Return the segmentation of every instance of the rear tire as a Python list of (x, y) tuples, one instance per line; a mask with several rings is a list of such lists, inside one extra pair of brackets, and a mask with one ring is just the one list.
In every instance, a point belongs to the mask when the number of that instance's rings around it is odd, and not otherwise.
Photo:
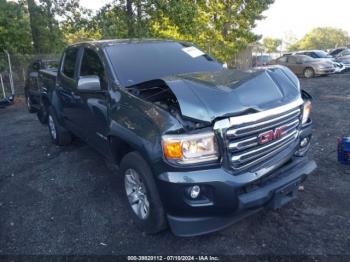
[(303, 74), (305, 78), (313, 78), (315, 76), (315, 72), (313, 68), (307, 67), (309, 68), (305, 68)]
[(62, 146), (64, 146), (70, 144), (72, 140), (72, 136), (69, 131), (68, 131), (58, 123), (57, 116), (53, 108), (54, 107), (49, 107), (48, 114), (48, 127), (52, 142), (57, 145)]
[(120, 169), (122, 176), (125, 200), (129, 207), (129, 210), (137, 227), (143, 232), (150, 234), (155, 234), (167, 228), (164, 209), (155, 183), (153, 174), (149, 166), (139, 153), (135, 152), (130, 152), (121, 161)]
[(34, 113), (37, 111), (33, 108), (31, 99), (29, 95), (27, 95), (25, 96), (27, 108), (29, 113)]

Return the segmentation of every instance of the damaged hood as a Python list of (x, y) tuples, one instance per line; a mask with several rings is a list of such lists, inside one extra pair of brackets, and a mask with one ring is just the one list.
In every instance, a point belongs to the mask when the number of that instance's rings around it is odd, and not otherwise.
[(211, 123), (214, 119), (263, 111), (280, 106), (284, 105), (300, 98), (300, 90), (299, 81), (295, 75), (287, 68), (282, 66), (273, 66), (262, 69), (248, 71), (232, 70), (224, 69), (216, 72), (194, 73), (163, 78), (162, 79), (172, 91), (177, 98), (183, 117)]

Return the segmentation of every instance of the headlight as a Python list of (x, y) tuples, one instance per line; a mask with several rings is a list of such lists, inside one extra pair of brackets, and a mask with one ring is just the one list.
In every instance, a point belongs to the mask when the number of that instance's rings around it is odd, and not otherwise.
[(216, 140), (213, 132), (206, 133), (197, 134), (189, 135), (166, 135), (162, 137), (162, 144), (164, 157), (169, 160), (181, 164), (188, 164), (199, 163), (217, 160), (219, 156), (217, 146)]
[(306, 102), (305, 100), (303, 107), (303, 111), (302, 124), (304, 124), (308, 121), (311, 111), (312, 107), (311, 102), (312, 101), (308, 100)]

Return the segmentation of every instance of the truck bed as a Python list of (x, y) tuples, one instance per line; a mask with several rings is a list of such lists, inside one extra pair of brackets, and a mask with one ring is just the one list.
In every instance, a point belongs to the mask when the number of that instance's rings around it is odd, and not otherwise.
[(43, 69), (39, 71), (40, 73), (40, 74), (52, 77), (56, 77), (55, 78), (57, 77), (58, 69), (56, 68), (51, 68), (49, 69)]

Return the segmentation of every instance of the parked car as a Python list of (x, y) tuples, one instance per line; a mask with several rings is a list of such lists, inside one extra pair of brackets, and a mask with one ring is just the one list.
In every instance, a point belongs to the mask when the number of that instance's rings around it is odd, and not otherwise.
[(350, 49), (345, 49), (343, 50), (337, 54), (335, 56), (335, 61), (336, 61), (340, 63), (344, 64), (345, 68), (346, 69), (350, 69)]
[(332, 63), (335, 68), (335, 73), (339, 73), (345, 70), (346, 68), (344, 64), (336, 61), (335, 60), (333, 57), (326, 52), (322, 50), (307, 50), (305, 51), (299, 51), (292, 53), (295, 55), (304, 55), (312, 57), (312, 58), (327, 61), (332, 62)]
[(329, 54), (330, 56), (335, 57), (341, 52), (347, 49), (346, 47), (338, 47), (340, 48), (336, 48), (330, 51)]
[(42, 112), (46, 112), (49, 131), (53, 144), (64, 146), (70, 143), (73, 134), (85, 141), (112, 162), (119, 165), (127, 205), (136, 225), (145, 233), (155, 233), (169, 226), (177, 236), (192, 236), (216, 231), (264, 208), (279, 208), (296, 197), (298, 187), (316, 167), (316, 163), (306, 156), (311, 140), (311, 96), (301, 89), (297, 77), (286, 67), (277, 66), (266, 69), (243, 71), (226, 69), (216, 60), (189, 43), (159, 40), (111, 40), (82, 43), (70, 46), (64, 52), (58, 70), (40, 70)]
[(27, 70), (26, 82), (25, 83), (24, 92), (26, 100), (27, 107), (29, 112), (34, 113), (32, 112), (37, 112), (40, 108), (40, 90), (38, 77), (39, 75), (39, 70), (43, 69), (56, 68), (58, 67), (58, 62), (60, 61), (54, 60), (47, 60), (39, 59), (34, 61), (34, 62), (30, 64)]
[(253, 56), (252, 61), (252, 66), (255, 67), (265, 66), (269, 64), (268, 63), (272, 60), (272, 57), (269, 55), (255, 55), (257, 56)]
[(335, 68), (332, 62), (328, 61), (324, 61), (315, 59), (305, 55), (285, 55), (272, 61), (271, 64), (277, 64), (286, 66), (298, 76), (302, 76), (306, 78), (311, 78), (317, 76), (323, 75), (327, 75), (331, 74), (335, 72)]

